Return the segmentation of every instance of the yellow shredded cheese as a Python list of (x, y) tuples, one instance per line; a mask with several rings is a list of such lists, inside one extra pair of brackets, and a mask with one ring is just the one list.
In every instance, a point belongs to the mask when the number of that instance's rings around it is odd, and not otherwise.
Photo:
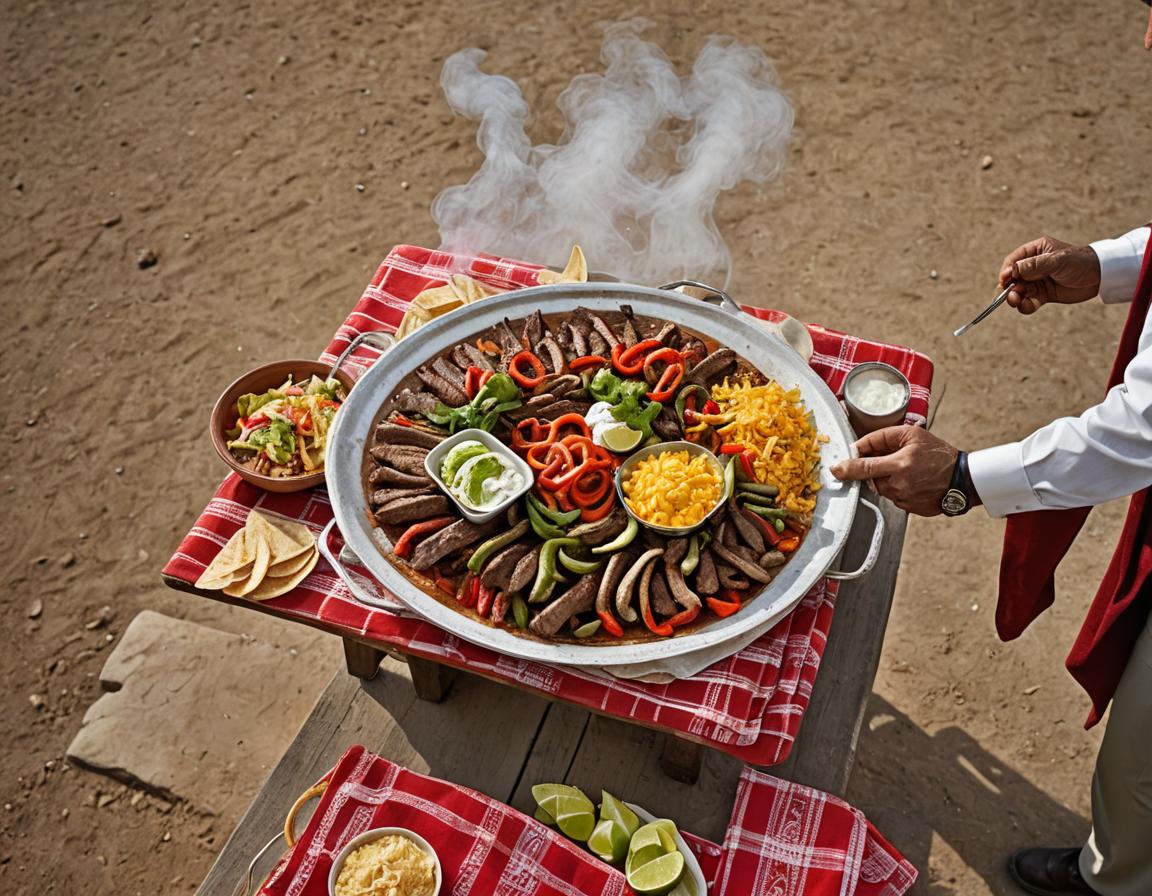
[(721, 475), (709, 458), (703, 455), (691, 455), (687, 450), (663, 452), (646, 457), (638, 462), (623, 487), (626, 501), (633, 512), (642, 520), (657, 525), (675, 527), (695, 525), (714, 509), (721, 496)]
[(786, 390), (776, 381), (754, 386), (745, 378), (731, 382), (726, 378), (723, 383), (712, 387), (711, 396), (732, 421), (716, 429), (726, 444), (741, 445), (755, 453), (752, 463), (757, 482), (774, 485), (780, 490), (777, 505), (796, 513), (810, 513), (815, 507), (815, 494), (819, 489), (818, 471), (821, 445), (828, 438), (819, 435), (802, 401), (799, 389)]

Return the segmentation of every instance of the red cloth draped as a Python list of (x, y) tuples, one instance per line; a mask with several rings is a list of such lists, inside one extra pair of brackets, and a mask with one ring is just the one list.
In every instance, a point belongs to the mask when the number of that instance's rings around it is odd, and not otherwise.
[[(1152, 526), (1149, 519), (1149, 488), (1133, 494), (1119, 543), (1065, 665), (1090, 696), (1093, 705), (1085, 727), (1098, 723), (1111, 699), (1152, 606), (1152, 587), (1143, 587), (1152, 572)], [(1054, 573), (1079, 532), (1091, 508), (1023, 512), (1008, 517), (1001, 562), (996, 623), (999, 636), (1005, 641), (1014, 639), (1055, 600)], [(1139, 340), (1152, 300), (1152, 244), (1150, 240), (1107, 388), (1122, 383), (1125, 370), (1137, 353)]]

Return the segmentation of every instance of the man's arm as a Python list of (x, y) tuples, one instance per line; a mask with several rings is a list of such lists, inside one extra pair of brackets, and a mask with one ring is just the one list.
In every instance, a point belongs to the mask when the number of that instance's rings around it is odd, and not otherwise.
[(1142, 261), (1152, 228), (1145, 226), (1131, 231), (1115, 239), (1101, 240), (1090, 244), (1100, 262), (1100, 279), (1099, 294), (1104, 303), (1118, 303), (1131, 301), (1141, 267)]

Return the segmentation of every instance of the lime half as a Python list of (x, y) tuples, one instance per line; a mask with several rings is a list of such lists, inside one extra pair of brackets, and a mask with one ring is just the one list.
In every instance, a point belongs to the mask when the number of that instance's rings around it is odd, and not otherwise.
[(626, 876), (628, 884), (639, 894), (646, 896), (657, 896), (668, 893), (678, 885), (685, 872), (685, 860), (678, 850), (661, 856), (651, 861), (628, 870)]
[(645, 437), (641, 431), (633, 429), (625, 424), (620, 424), (613, 426), (608, 426), (603, 429), (601, 436), (604, 447), (613, 452), (620, 453), (628, 452), (636, 448)]

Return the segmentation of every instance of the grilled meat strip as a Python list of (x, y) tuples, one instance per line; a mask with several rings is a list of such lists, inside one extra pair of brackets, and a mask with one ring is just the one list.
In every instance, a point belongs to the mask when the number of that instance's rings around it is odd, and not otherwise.
[(631, 305), (622, 305), (620, 309), (624, 319), (622, 326), (622, 342), (626, 347), (630, 347), (640, 341), (639, 331)]
[(464, 370), (471, 366), (475, 366), (485, 371), (493, 370), (492, 364), (486, 355), (473, 345), (469, 343), (459, 343), (452, 349), (452, 358), (455, 364)]
[(568, 537), (579, 538), (585, 545), (593, 546), (604, 544), (623, 532), (629, 520), (626, 511), (620, 507), (615, 507), (605, 518), (589, 523), (584, 523), (569, 530)]
[(716, 567), (718, 581), (722, 587), (740, 591), (747, 590), (750, 586), (750, 581), (746, 578), (738, 573), (734, 568), (722, 562), (717, 562)]
[(416, 372), (417, 377), (427, 386), (447, 405), (451, 407), (459, 407), (467, 403), (467, 396), (463, 389), (433, 370), (426, 367), (419, 367)]
[(587, 331), (582, 331), (576, 326), (574, 322), (568, 322), (566, 326), (570, 334), (571, 350), (574, 357), (582, 357), (588, 354)]
[(379, 489), (373, 492), (370, 499), (370, 503), (375, 506), (388, 505), (397, 500), (416, 495), (427, 494), (433, 491), (434, 485), (430, 482), (427, 487), (417, 488), (407, 488), (399, 487)]
[(448, 498), (439, 494), (419, 494), (397, 499), (379, 507), (375, 513), (375, 520), (382, 525), (392, 525), (418, 521), (448, 514), (451, 508)]
[(698, 565), (694, 577), (694, 582), (699, 592), (708, 595), (715, 594), (719, 589), (719, 582), (714, 558), (709, 547), (705, 547), (701, 551)]
[(521, 559), (533, 549), (529, 544), (518, 542), (510, 545), (497, 553), (484, 567), (480, 577), (483, 586), (504, 590), (508, 590), (513, 572)]
[(415, 550), (409, 563), (411, 567), (419, 571), (426, 570), (447, 556), (489, 535), (495, 534), (503, 527), (504, 521), (498, 517), (491, 521), (478, 525), (462, 519), (455, 522), (424, 540)]
[(734, 497), (728, 501), (729, 511), (729, 516), (741, 540), (757, 554), (762, 554), (765, 550), (765, 544), (763, 536), (759, 528), (746, 516), (746, 512), (737, 505)]
[[(723, 543), (724, 539), (722, 534), (711, 545), (717, 556), (727, 564), (745, 575), (751, 580), (766, 584), (772, 581), (772, 575), (756, 563), (747, 559), (737, 552), (729, 548)], [(725, 523), (721, 525), (722, 530), (729, 524)]]
[(604, 574), (599, 586), (595, 605), (598, 615), (607, 614), (611, 615), (617, 589), (621, 579), (626, 571), (635, 562), (636, 554), (632, 551), (627, 549), (616, 553), (611, 556), (604, 570)]
[(426, 476), (425, 465), (424, 461), (428, 453), (427, 449), (417, 446), (386, 444), (376, 444), (370, 450), (371, 457), (377, 461), (409, 475)]
[(592, 329), (589, 334), (588, 341), (589, 354), (607, 357), (611, 351), (611, 346), (596, 329)]
[(675, 441), (682, 438), (682, 432), (679, 424), (674, 418), (669, 416), (667, 407), (665, 408), (652, 423), (652, 429), (663, 441)]
[(440, 433), (416, 427), (412, 427), (386, 422), (378, 425), (374, 436), (376, 444), (385, 444), (417, 446), (428, 449), (434, 448), (447, 437), (447, 433)]
[(693, 383), (707, 387), (711, 382), (732, 371), (737, 363), (737, 357), (734, 351), (728, 348), (719, 348), (706, 357), (698, 364), (691, 368), (684, 379), (685, 384)]
[(593, 312), (589, 312), (589, 317), (594, 329), (603, 338), (610, 348), (621, 341), (614, 331), (601, 316)]
[(402, 472), (384, 465), (374, 468), (369, 476), (369, 483), (374, 486), (390, 486), (424, 491), (434, 486), (433, 480), (425, 474), (417, 475)]
[(584, 416), (591, 407), (591, 402), (582, 400), (570, 399), (561, 399), (538, 409), (538, 415), (552, 421), (565, 414), (574, 413)]
[(638, 618), (631, 605), (634, 586), (642, 574), (645, 567), (663, 553), (663, 548), (653, 548), (642, 553), (639, 557), (624, 574), (617, 588), (615, 600), (615, 608), (618, 615), (627, 622), (635, 622)]
[(524, 328), (522, 332), (521, 341), (523, 345), (532, 346), (534, 350), (544, 337), (546, 328), (541, 310), (537, 309), (525, 320)]
[(542, 391), (552, 394), (555, 398), (559, 398), (571, 392), (582, 389), (583, 385), (581, 378), (574, 374), (560, 374), (562, 375), (548, 377), (542, 385)]
[(541, 546), (537, 545), (530, 549), (517, 563), (510, 577), (507, 590), (514, 593), (524, 589), (533, 581), (537, 573)]
[(430, 392), (420, 391), (415, 391), (406, 388), (399, 393), (396, 399), (396, 408), (402, 412), (410, 414), (418, 414), (426, 416), (435, 411), (436, 406), (440, 403), (438, 398)]
[(652, 608), (658, 615), (666, 617), (675, 615), (678, 611), (670, 592), (665, 575), (661, 572), (654, 575), (651, 584), (651, 602)]
[(583, 576), (566, 592), (551, 603), (532, 620), (529, 626), (534, 633), (543, 637), (554, 636), (572, 616), (589, 611), (594, 607), (601, 574), (597, 571)]
[(464, 387), (464, 371), (448, 360), (442, 357), (438, 357), (432, 361), (432, 369), (454, 385), (463, 391)]
[(533, 343), (536, 353), (548, 366), (552, 373), (560, 374), (563, 370), (565, 365), (563, 350), (556, 339), (549, 335)]

